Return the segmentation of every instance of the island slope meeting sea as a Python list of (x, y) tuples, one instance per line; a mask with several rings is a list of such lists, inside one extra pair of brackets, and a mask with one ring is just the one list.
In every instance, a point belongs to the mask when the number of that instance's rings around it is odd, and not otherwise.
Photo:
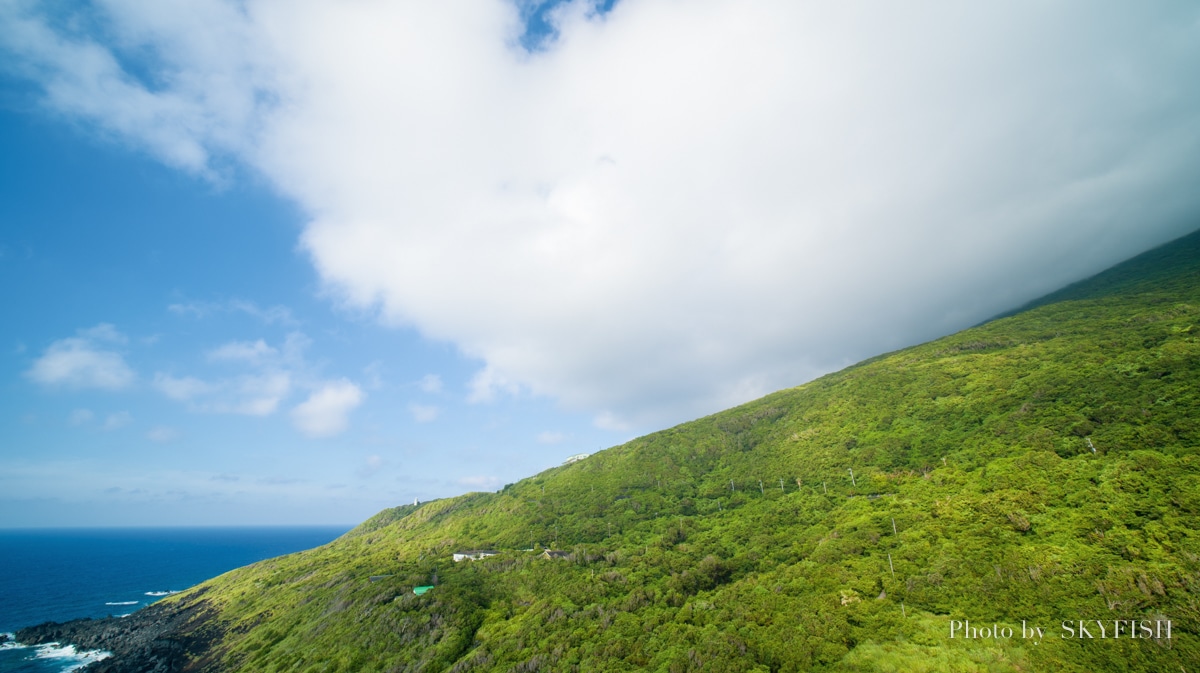
[[(328, 546), (240, 568), (121, 620), (103, 620), (20, 631), (22, 641), (55, 638), (116, 651), (93, 669), (103, 671), (766, 671), (1185, 671), (1200, 665), (1200, 458), (1197, 454), (1200, 375), (1200, 234), (1193, 234), (1044, 299), (1026, 310), (930, 343), (878, 357), (793, 389), (627, 443), (490, 493), (480, 493), (384, 511)], [(454, 563), (453, 551), (498, 549), (496, 556)], [(541, 556), (542, 544), (571, 552), (564, 559)], [(1136, 620), (1133, 638), (1127, 621), (1114, 639), (1114, 620)], [(1141, 624), (1172, 624), (1147, 636)]]
[(73, 529), (26, 529), (0, 530), (0, 673), (58, 673), (80, 667), (88, 660), (82, 648), (53, 647), (21, 648), (5, 642), (5, 633), (39, 621), (122, 615), (236, 567), (329, 542), (350, 528), (322, 526), (318, 527), (292, 527)]

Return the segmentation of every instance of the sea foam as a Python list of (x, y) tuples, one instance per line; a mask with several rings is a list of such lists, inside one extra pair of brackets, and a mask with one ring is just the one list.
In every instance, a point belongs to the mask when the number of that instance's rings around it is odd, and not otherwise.
[(87, 650), (80, 652), (72, 645), (62, 646), (56, 642), (36, 646), (35, 658), (60, 660), (67, 666), (61, 670), (65, 673), (78, 670), (91, 663), (105, 659), (111, 656), (110, 652), (99, 650)]
[(182, 592), (178, 590), (169, 590), (167, 591), (155, 591), (145, 592), (145, 595), (154, 597), (158, 597), (170, 595)]
[(115, 606), (136, 605), (141, 601), (121, 601), (119, 602), (106, 602), (105, 605), (111, 606)]

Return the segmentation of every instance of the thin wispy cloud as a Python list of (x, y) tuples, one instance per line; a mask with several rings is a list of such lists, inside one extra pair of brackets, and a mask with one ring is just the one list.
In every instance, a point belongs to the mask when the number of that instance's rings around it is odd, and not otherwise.
[(102, 426), (102, 430), (111, 431), (120, 429), (129, 425), (134, 421), (131, 413), (127, 411), (120, 411), (107, 416)]
[(365, 385), (368, 389), (377, 390), (384, 386), (383, 374), (384, 368), (382, 361), (375, 360), (362, 369), (363, 376), (366, 382)]
[(616, 431), (628, 431), (630, 427), (629, 423), (610, 411), (604, 411), (595, 415), (593, 419), (593, 424), (597, 427), (605, 430)]
[(414, 421), (418, 423), (428, 423), (437, 419), (440, 413), (440, 409), (436, 406), (431, 405), (409, 404), (409, 411)]
[(293, 390), (292, 376), (288, 373), (276, 371), (207, 381), (191, 376), (177, 377), (161, 372), (156, 373), (153, 384), (156, 389), (170, 399), (187, 403), (192, 411), (212, 413), (228, 413), (255, 416), (265, 416), (273, 414)]
[(294, 327), (300, 324), (289, 307), (278, 305), (267, 307), (261, 307), (253, 301), (237, 299), (221, 302), (190, 301), (169, 304), (167, 308), (171, 313), (181, 316), (197, 319), (203, 319), (218, 314), (241, 313), (258, 319), (268, 325), (279, 325), (287, 327)]
[(92, 328), (80, 330), (80, 336), (61, 339), (52, 343), (25, 373), (27, 378), (43, 386), (77, 389), (121, 390), (130, 387), (136, 379), (136, 375), (119, 352), (111, 350), (111, 346), (125, 343), (126, 339), (110, 325), (102, 324)]
[(176, 377), (159, 371), (154, 377), (152, 385), (163, 394), (169, 398), (178, 401), (188, 401), (200, 396), (210, 393), (217, 389), (219, 385), (211, 384), (194, 377)]
[(286, 372), (275, 372), (266, 374), (245, 376), (223, 383), (222, 390), (223, 394), (212, 400), (200, 409), (220, 413), (230, 413), (254, 416), (267, 416), (273, 414), (292, 391), (292, 377)]
[(170, 399), (187, 403), (190, 409), (197, 412), (265, 416), (273, 415), (297, 387), (297, 380), (307, 376), (304, 352), (311, 341), (302, 334), (294, 332), (289, 334), (278, 349), (261, 339), (250, 341), (230, 341), (208, 351), (206, 355), (207, 362), (245, 372), (234, 376), (225, 375), (207, 379), (194, 376), (178, 376), (165, 372), (156, 372), (152, 386)]
[(369, 477), (374, 475), (382, 470), (386, 466), (387, 462), (383, 457), (377, 454), (372, 454), (367, 457), (363, 465), (358, 471), (359, 477)]
[(128, 343), (128, 337), (118, 331), (113, 324), (106, 323), (102, 323), (93, 327), (79, 330), (79, 336), (88, 340), (123, 344)]
[(236, 341), (227, 343), (209, 352), (208, 358), (213, 361), (240, 361), (252, 364), (259, 364), (278, 357), (279, 351), (267, 345), (264, 340), (260, 339), (253, 342), (243, 341)]
[[(347, 426), (349, 412), (362, 403), (366, 396), (358, 385), (346, 379), (331, 381), (319, 378), (304, 356), (311, 344), (311, 340), (300, 332), (290, 332), (277, 348), (262, 339), (229, 341), (207, 351), (204, 360), (221, 371), (221, 375), (205, 378), (189, 375), (180, 376), (160, 371), (155, 374), (152, 386), (167, 398), (183, 403), (192, 412), (208, 414), (229, 414), (267, 418), (281, 410), (297, 394), (309, 393), (308, 398), (293, 408), (290, 414), (293, 425), (304, 434), (314, 437), (329, 437), (343, 432)], [(229, 375), (229, 368), (243, 373)]]
[(163, 426), (155, 426), (146, 432), (146, 438), (152, 442), (161, 443), (166, 443), (174, 440), (179, 436), (179, 432), (175, 429), (168, 426)]
[(443, 382), (440, 376), (435, 374), (427, 374), (418, 381), (418, 387), (422, 392), (433, 394), (441, 392), (443, 388)]
[(497, 477), (488, 475), (476, 475), (461, 478), (457, 481), (459, 485), (474, 489), (494, 489), (502, 483), (501, 479)]

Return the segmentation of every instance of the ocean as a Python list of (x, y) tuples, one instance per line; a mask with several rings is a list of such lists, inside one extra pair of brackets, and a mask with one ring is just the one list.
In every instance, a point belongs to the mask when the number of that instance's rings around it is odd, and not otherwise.
[[(350, 527), (280, 527), (0, 530), (0, 632), (11, 636), (15, 629), (44, 622), (128, 614), (163, 597), (245, 564), (326, 544), (347, 531)], [(75, 651), (69, 647), (24, 647), (10, 642), (0, 644), (0, 673), (57, 673), (76, 670), (102, 654)]]

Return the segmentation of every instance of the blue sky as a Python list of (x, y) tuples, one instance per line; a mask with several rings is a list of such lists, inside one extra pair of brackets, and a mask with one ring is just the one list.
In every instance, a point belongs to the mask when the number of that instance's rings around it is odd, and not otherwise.
[[(485, 405), (467, 403), (467, 383), (481, 365), (447, 343), (423, 339), (415, 330), (382, 326), (368, 314), (340, 307), (322, 296), (316, 273), (295, 247), (301, 220), (295, 208), (251, 175), (215, 186), (27, 108), (30, 100), (11, 95), (0, 122), (0, 220), (5, 223), (0, 255), (4, 306), (11, 317), (0, 328), (4, 351), (0, 400), (4, 471), (0, 472), (0, 526), (256, 523), (353, 523), (386, 506), (475, 490), (490, 490), (550, 466), (575, 453), (596, 451), (629, 435), (595, 428), (587, 414), (564, 412), (549, 400), (517, 395)], [(288, 414), (322, 382), (349, 379), (361, 389), (362, 401), (346, 414), (346, 430), (312, 436)], [(282, 370), (294, 381), (272, 410), (238, 407), (275, 397), (269, 389), (256, 396), (221, 390), (189, 400), (173, 399), (162, 391), (164, 378), (201, 380), (209, 384), (268, 376)], [(79, 350), (115, 356), (116, 366), (66, 368), (56, 377), (32, 375), (57, 345), (73, 340)], [(253, 363), (254, 347), (283, 351), (290, 340), (300, 343), (297, 361), (264, 367)], [(250, 351), (243, 357), (219, 357), (220, 349)]]
[(0, 292), (7, 319), (0, 328), (0, 527), (356, 522), (389, 505), (500, 487), (582, 453), (722, 409), (869, 357), (966, 327), (1200, 226), (1200, 91), (1190, 83), (1200, 61), (1200, 13), (1187, 2), (1144, 5), (982, 3), (952, 10), (938, 4), (739, 2), (521, 3), (487, 0), (428, 3), (186, 0), (151, 5), (115, 0), (63, 4), (0, 0)]

